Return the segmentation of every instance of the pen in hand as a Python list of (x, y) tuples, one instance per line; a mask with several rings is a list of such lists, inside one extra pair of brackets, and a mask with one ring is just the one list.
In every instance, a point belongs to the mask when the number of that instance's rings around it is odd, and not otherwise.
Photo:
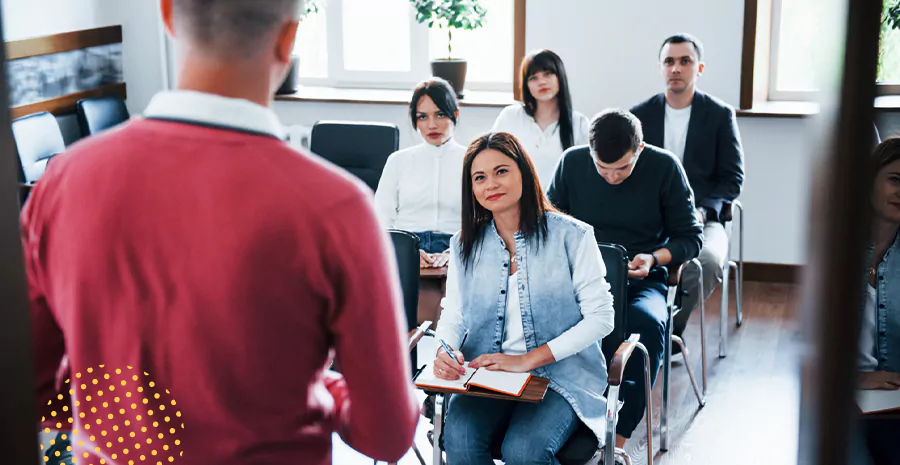
[[(459, 364), (458, 358), (448, 344), (442, 339), (438, 339), (443, 349), (448, 355), (450, 359)], [(465, 369), (460, 363), (461, 369), (461, 373), (465, 373)]]

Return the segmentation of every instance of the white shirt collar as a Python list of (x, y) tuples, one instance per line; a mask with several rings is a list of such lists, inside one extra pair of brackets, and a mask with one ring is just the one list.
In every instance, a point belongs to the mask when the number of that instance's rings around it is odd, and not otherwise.
[(270, 109), (249, 101), (193, 91), (178, 90), (160, 92), (154, 96), (144, 113), (144, 117), (181, 120), (270, 135), (281, 139), (286, 139), (286, 131), (275, 113)]
[(438, 155), (442, 155), (448, 152), (454, 152), (460, 145), (453, 137), (440, 146), (436, 146), (427, 142), (422, 143), (424, 152), (426, 153)]

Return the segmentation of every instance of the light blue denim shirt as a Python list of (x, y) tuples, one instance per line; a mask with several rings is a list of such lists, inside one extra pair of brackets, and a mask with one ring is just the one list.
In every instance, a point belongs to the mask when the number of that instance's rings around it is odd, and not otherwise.
[[(515, 290), (518, 294), (525, 340), (529, 352), (553, 340), (580, 322), (583, 318), (572, 277), (576, 254), (586, 235), (594, 235), (589, 225), (557, 213), (547, 213), (548, 233), (545, 241), (526, 240), (520, 232), (515, 235), (518, 284)], [(484, 229), (482, 240), (468, 268), (459, 270), (458, 278), (460, 305), (464, 327), (470, 331), (461, 349), (466, 360), (471, 360), (480, 355), (501, 352), (504, 336), (507, 286), (509, 274), (510, 256), (493, 223)], [(533, 375), (550, 378), (549, 388), (566, 399), (576, 414), (595, 434), (602, 444), (605, 431), (606, 400), (603, 395), (607, 387), (607, 362), (601, 351), (601, 341), (605, 334), (597, 334), (595, 342), (573, 355), (532, 371)], [(458, 233), (451, 242), (451, 257), (459, 257), (460, 244)]]
[(898, 233), (892, 245), (886, 252), (877, 269), (876, 288), (877, 293), (876, 302), (876, 344), (875, 351), (878, 363), (878, 371), (900, 372), (900, 233)]

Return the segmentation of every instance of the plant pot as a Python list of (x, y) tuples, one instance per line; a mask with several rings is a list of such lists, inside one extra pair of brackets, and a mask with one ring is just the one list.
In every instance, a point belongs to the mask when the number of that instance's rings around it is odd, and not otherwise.
[(463, 59), (436, 59), (431, 62), (432, 72), (434, 76), (439, 77), (449, 82), (460, 99), (464, 98), (464, 91), (467, 69), (467, 60)]
[(289, 70), (284, 81), (279, 89), (277, 90), (276, 95), (284, 95), (296, 93), (299, 89), (300, 86), (299, 81), (299, 76), (300, 56), (293, 56), (291, 62)]

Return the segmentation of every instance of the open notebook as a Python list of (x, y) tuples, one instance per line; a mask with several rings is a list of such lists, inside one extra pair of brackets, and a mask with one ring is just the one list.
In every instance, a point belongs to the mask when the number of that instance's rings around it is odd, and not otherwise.
[(900, 410), (900, 390), (859, 390), (857, 393), (857, 404), (861, 412), (865, 414), (874, 413), (880, 413)]
[(457, 380), (445, 380), (438, 378), (434, 375), (433, 362), (428, 364), (416, 380), (416, 386), (422, 388), (436, 388), (462, 392), (468, 391), (470, 387), (477, 387), (517, 397), (521, 396), (532, 375), (528, 373), (513, 373), (472, 368), (466, 365), (466, 373)]

